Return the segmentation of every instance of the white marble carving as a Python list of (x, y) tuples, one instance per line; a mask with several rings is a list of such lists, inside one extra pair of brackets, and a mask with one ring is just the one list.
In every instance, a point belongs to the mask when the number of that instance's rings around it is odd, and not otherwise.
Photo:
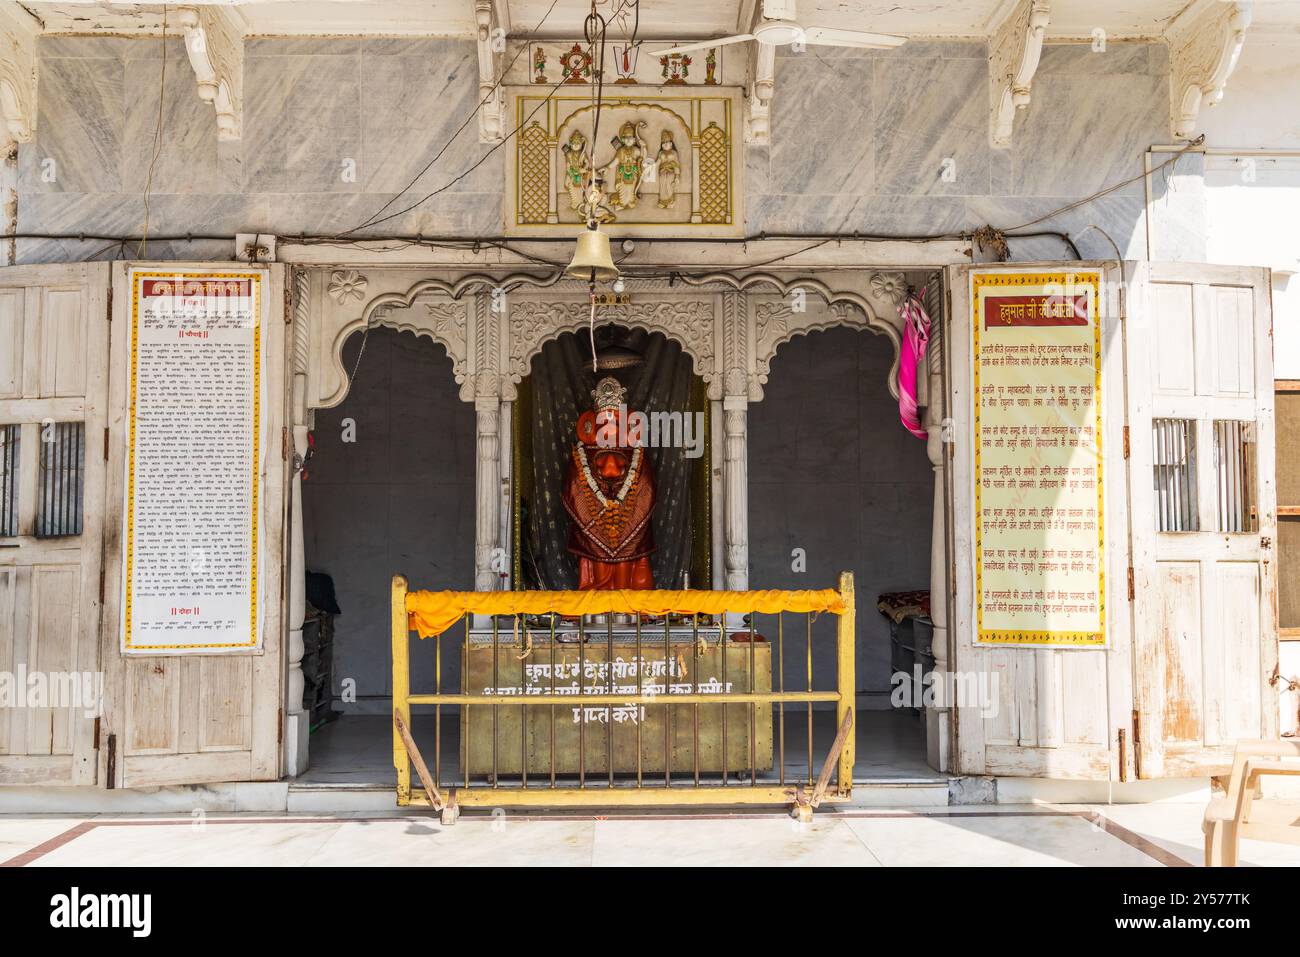
[(237, 15), (221, 5), (179, 7), (178, 14), (184, 32), (186, 51), (197, 80), (200, 100), (212, 105), (216, 114), (219, 140), (240, 140), (242, 123), (243, 37)]
[(1022, 0), (996, 29), (989, 40), (990, 142), (994, 148), (1008, 148), (1011, 144), (1015, 112), (1029, 107), (1032, 81), (1039, 64), (1045, 32), (1050, 20), (1050, 3), (1046, 0)]
[(491, 0), (475, 0), (474, 7), (475, 11), (480, 103), (479, 112), (480, 141), (486, 143), (501, 142), (506, 131), (506, 109), (504, 93), (501, 88), (503, 55), (505, 48), (505, 30), (497, 17), (496, 4)]
[(37, 120), (37, 78), (36, 25), (22, 11), (7, 5), (0, 9), (0, 116), (4, 124), (4, 136), (0, 145), (15, 142), (31, 142), (34, 138)]
[(1222, 98), (1228, 79), (1235, 67), (1252, 17), (1252, 4), (1248, 2), (1215, 3), (1192, 6), (1167, 31), (1170, 53), (1170, 84), (1171, 130), (1176, 139), (1190, 139), (1195, 137), (1201, 108), (1216, 105)]
[(751, 55), (751, 72), (745, 116), (745, 142), (755, 145), (766, 145), (770, 143), (771, 103), (774, 91), (776, 48), (771, 44), (754, 43)]
[(342, 306), (351, 300), (361, 301), (364, 297), (368, 281), (366, 277), (355, 270), (337, 270), (332, 273), (327, 291), (334, 300)]

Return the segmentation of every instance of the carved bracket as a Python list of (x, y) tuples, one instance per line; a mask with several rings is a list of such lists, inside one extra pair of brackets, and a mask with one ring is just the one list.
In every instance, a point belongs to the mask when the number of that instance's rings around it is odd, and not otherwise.
[(477, 26), (477, 46), (479, 73), (479, 96), (481, 103), (479, 111), (480, 141), (484, 143), (502, 142), (506, 131), (506, 107), (504, 93), (501, 87), (503, 76), (503, 55), (506, 44), (506, 30), (499, 20), (494, 0), (475, 0), (475, 15)]
[(751, 73), (746, 105), (744, 129), (746, 142), (755, 145), (768, 145), (770, 141), (770, 113), (774, 87), (775, 59), (775, 45), (754, 42), (751, 57)]
[(1216, 105), (1222, 98), (1228, 79), (1236, 65), (1252, 16), (1252, 4), (1248, 2), (1207, 4), (1180, 17), (1167, 31), (1170, 53), (1171, 109), (1171, 129), (1176, 139), (1191, 139), (1195, 136), (1201, 107)]
[(0, 9), (0, 112), (4, 125), (4, 142), (31, 142), (35, 135), (37, 115), (37, 61), (35, 43), (37, 28), (30, 18), (13, 4)]
[(224, 6), (206, 4), (202, 6), (181, 7), (178, 12), (183, 29), (187, 56), (196, 75), (199, 98), (215, 107), (219, 140), (239, 140), (241, 135), (242, 113), (243, 33), (236, 15)]
[(1050, 0), (1022, 0), (994, 32), (989, 40), (990, 142), (994, 148), (1009, 148), (1011, 142), (1016, 111), (1027, 108), (1031, 98), (1031, 85), (1039, 63), (1046, 29), (1050, 22)]

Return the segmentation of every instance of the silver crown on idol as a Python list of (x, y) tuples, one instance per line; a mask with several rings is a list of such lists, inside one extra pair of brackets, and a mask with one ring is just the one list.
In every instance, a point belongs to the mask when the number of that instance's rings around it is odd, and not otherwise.
[(594, 411), (599, 412), (611, 409), (618, 409), (626, 403), (627, 390), (613, 377), (608, 376), (599, 380), (595, 388), (591, 393), (593, 400)]

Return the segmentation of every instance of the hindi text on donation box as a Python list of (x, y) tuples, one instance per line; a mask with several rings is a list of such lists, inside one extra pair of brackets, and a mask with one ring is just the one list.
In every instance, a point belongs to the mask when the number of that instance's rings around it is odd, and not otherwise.
[(259, 648), (258, 481), (262, 448), (262, 273), (170, 273), (140, 270), (131, 272), (131, 337), (123, 630), (122, 651), (146, 653), (208, 653)]
[(974, 274), (973, 281), (975, 541), (977, 644), (1089, 647), (1105, 646), (1100, 378), (1099, 273), (1054, 274)]

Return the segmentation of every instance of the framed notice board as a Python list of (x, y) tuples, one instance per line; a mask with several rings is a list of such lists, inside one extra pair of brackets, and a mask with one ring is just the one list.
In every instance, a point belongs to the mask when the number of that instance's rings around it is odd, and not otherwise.
[(973, 383), (976, 644), (1056, 647), (1104, 647), (1106, 643), (1101, 398), (1100, 272), (975, 273), (971, 279)]
[(259, 567), (258, 519), (261, 463), (267, 447), (263, 363), (266, 328), (266, 272), (254, 269), (165, 271), (155, 267), (130, 270), (128, 411), (121, 651), (127, 654), (205, 654), (261, 650), (264, 568)]

